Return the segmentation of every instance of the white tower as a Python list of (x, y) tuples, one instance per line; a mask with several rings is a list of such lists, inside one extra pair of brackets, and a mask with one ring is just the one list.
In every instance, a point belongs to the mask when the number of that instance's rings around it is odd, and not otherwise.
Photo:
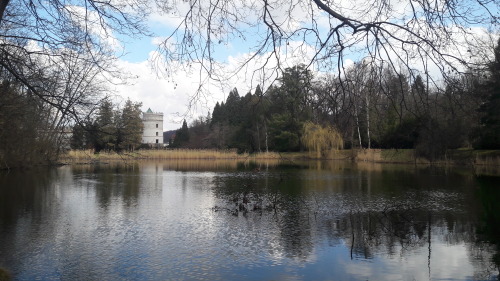
[(156, 145), (163, 145), (163, 113), (158, 112), (154, 112), (149, 108), (147, 112), (143, 112), (142, 120), (143, 120), (144, 127), (142, 139), (142, 143)]

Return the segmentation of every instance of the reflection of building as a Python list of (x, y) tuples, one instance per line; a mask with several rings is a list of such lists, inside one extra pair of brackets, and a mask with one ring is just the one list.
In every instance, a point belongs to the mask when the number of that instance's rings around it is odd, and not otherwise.
[(150, 108), (145, 112), (143, 112), (142, 118), (144, 126), (143, 134), (142, 139), (142, 143), (149, 144), (163, 144), (163, 113), (157, 112), (153, 112)]
[(140, 164), (141, 186), (147, 187), (148, 193), (158, 198), (162, 198), (163, 182), (163, 177), (164, 169), (162, 163), (154, 162), (144, 162)]

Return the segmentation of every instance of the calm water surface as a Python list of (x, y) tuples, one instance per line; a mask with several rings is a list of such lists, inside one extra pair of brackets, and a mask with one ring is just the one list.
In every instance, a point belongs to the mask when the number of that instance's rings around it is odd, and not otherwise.
[(284, 163), (280, 165), (210, 161), (209, 162), (148, 162), (91, 166), (66, 166), (55, 169), (0, 173), (0, 267), (10, 271), (15, 280), (499, 280), (500, 177), (475, 175), (467, 170), (412, 166), (339, 163)]

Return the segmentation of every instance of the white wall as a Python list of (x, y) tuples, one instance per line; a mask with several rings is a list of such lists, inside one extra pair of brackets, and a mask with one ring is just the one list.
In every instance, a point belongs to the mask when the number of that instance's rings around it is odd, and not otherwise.
[(142, 139), (142, 143), (154, 144), (157, 143), (163, 144), (163, 113), (149, 113), (143, 112), (143, 118), (144, 129)]

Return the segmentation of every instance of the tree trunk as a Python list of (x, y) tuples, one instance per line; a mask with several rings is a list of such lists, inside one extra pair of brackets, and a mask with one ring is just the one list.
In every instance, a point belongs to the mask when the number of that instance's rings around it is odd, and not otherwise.
[(10, 0), (0, 0), (0, 24), (2, 23), (3, 17), (7, 6)]
[(264, 122), (265, 138), (266, 153), (268, 153), (269, 152), (268, 147), (268, 134), (267, 129), (266, 122)]
[(256, 124), (257, 128), (257, 146), (258, 152), (261, 152), (260, 141), (260, 131), (258, 123), (259, 125), (258, 121)]
[(359, 120), (358, 114), (357, 107), (358, 106), (354, 105), (356, 125), (357, 129), (359, 144), (359, 148), (362, 148), (362, 143), (360, 131)]
[(366, 113), (367, 129), (367, 133), (368, 147), (366, 148), (370, 149), (371, 147), (370, 130), (370, 122), (369, 105), (369, 98), (367, 94), (366, 97)]

